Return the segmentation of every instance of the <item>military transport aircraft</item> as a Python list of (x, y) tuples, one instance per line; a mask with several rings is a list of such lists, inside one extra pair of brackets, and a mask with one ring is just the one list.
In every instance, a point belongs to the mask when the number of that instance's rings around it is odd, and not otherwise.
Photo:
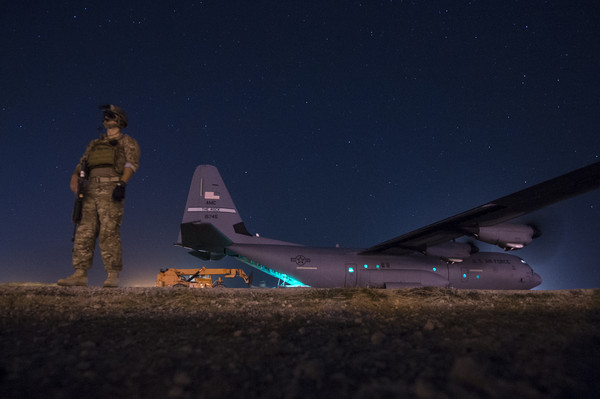
[(181, 226), (178, 245), (191, 250), (191, 254), (205, 260), (216, 260), (229, 256), (280, 279), (282, 285), (321, 287), (370, 287), (393, 288), (431, 286), (476, 289), (530, 289), (541, 284), (542, 278), (522, 259), (509, 253), (481, 252), (472, 244), (455, 240), (465, 236), (511, 251), (522, 248), (540, 235), (536, 227), (524, 224), (506, 223), (510, 220), (555, 203), (600, 187), (600, 162), (598, 162), (493, 201), (459, 214), (365, 249), (330, 248), (312, 247), (260, 237), (249, 233), (216, 167), (208, 165), (197, 166), (193, 176)]

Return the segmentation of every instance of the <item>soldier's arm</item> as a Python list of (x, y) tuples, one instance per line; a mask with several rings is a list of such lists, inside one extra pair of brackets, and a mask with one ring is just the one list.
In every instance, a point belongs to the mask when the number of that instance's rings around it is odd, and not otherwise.
[(80, 159), (80, 162), (77, 164), (71, 177), (70, 184), (70, 189), (75, 193), (77, 193), (78, 189), (78, 180), (81, 169), (82, 162), (85, 160), (87, 161), (89, 152), (92, 146), (92, 144), (97, 140), (92, 140), (88, 145), (83, 155)]
[(121, 181), (125, 182), (126, 183), (130, 180), (134, 173), (134, 171), (130, 168), (125, 166), (124, 171), (121, 177)]
[(126, 161), (123, 173), (121, 177), (121, 180), (126, 183), (128, 182), (139, 167), (140, 151), (139, 146), (135, 140), (129, 137), (124, 147), (125, 149), (125, 155)]
[(78, 187), (78, 175), (79, 174), (75, 173), (71, 176), (70, 183), (70, 188), (72, 192), (77, 193)]
[(87, 159), (89, 152), (90, 149), (95, 140), (92, 140), (88, 145), (83, 155), (80, 159), (80, 161), (76, 166), (70, 180), (70, 189), (75, 193), (77, 193), (78, 189), (78, 178), (80, 173), (82, 162)]

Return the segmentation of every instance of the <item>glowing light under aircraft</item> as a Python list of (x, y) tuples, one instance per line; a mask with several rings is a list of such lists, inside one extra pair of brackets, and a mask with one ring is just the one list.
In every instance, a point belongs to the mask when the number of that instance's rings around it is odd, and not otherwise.
[(278, 272), (277, 271), (265, 266), (247, 258), (242, 256), (238, 256), (237, 259), (243, 263), (258, 269), (267, 274), (271, 276), (279, 279), (285, 283), (287, 287), (311, 287), (293, 278), (286, 274)]

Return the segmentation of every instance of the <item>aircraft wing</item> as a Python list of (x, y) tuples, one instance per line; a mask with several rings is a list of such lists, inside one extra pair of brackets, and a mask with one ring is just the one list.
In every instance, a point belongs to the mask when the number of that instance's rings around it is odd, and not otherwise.
[(392, 239), (364, 250), (360, 254), (402, 254), (415, 251), (419, 251), (426, 247), (434, 246), (468, 234), (473, 228), (497, 225), (550, 205), (595, 189), (600, 188), (600, 161), (582, 168), (538, 184), (528, 188), (490, 202), (475, 208)]

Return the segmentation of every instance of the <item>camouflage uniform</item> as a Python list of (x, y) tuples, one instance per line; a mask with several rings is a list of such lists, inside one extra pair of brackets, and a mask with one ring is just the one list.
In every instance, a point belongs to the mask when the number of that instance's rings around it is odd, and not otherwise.
[[(74, 243), (72, 260), (74, 268), (80, 270), (88, 270), (92, 267), (96, 238), (99, 238), (99, 245), (104, 265), (107, 272), (114, 271), (119, 272), (122, 268), (122, 255), (120, 233), (120, 228), (124, 210), (124, 201), (113, 201), (112, 194), (125, 168), (129, 168), (136, 172), (139, 167), (140, 149), (136, 141), (128, 135), (121, 133), (117, 139), (109, 140), (105, 134), (99, 139), (90, 142), (81, 160), (89, 163), (91, 154), (98, 145), (114, 147), (114, 165), (110, 166), (101, 165), (90, 168), (88, 182), (84, 195), (81, 221), (77, 230)], [(81, 162), (76, 168), (75, 173), (79, 173)]]

